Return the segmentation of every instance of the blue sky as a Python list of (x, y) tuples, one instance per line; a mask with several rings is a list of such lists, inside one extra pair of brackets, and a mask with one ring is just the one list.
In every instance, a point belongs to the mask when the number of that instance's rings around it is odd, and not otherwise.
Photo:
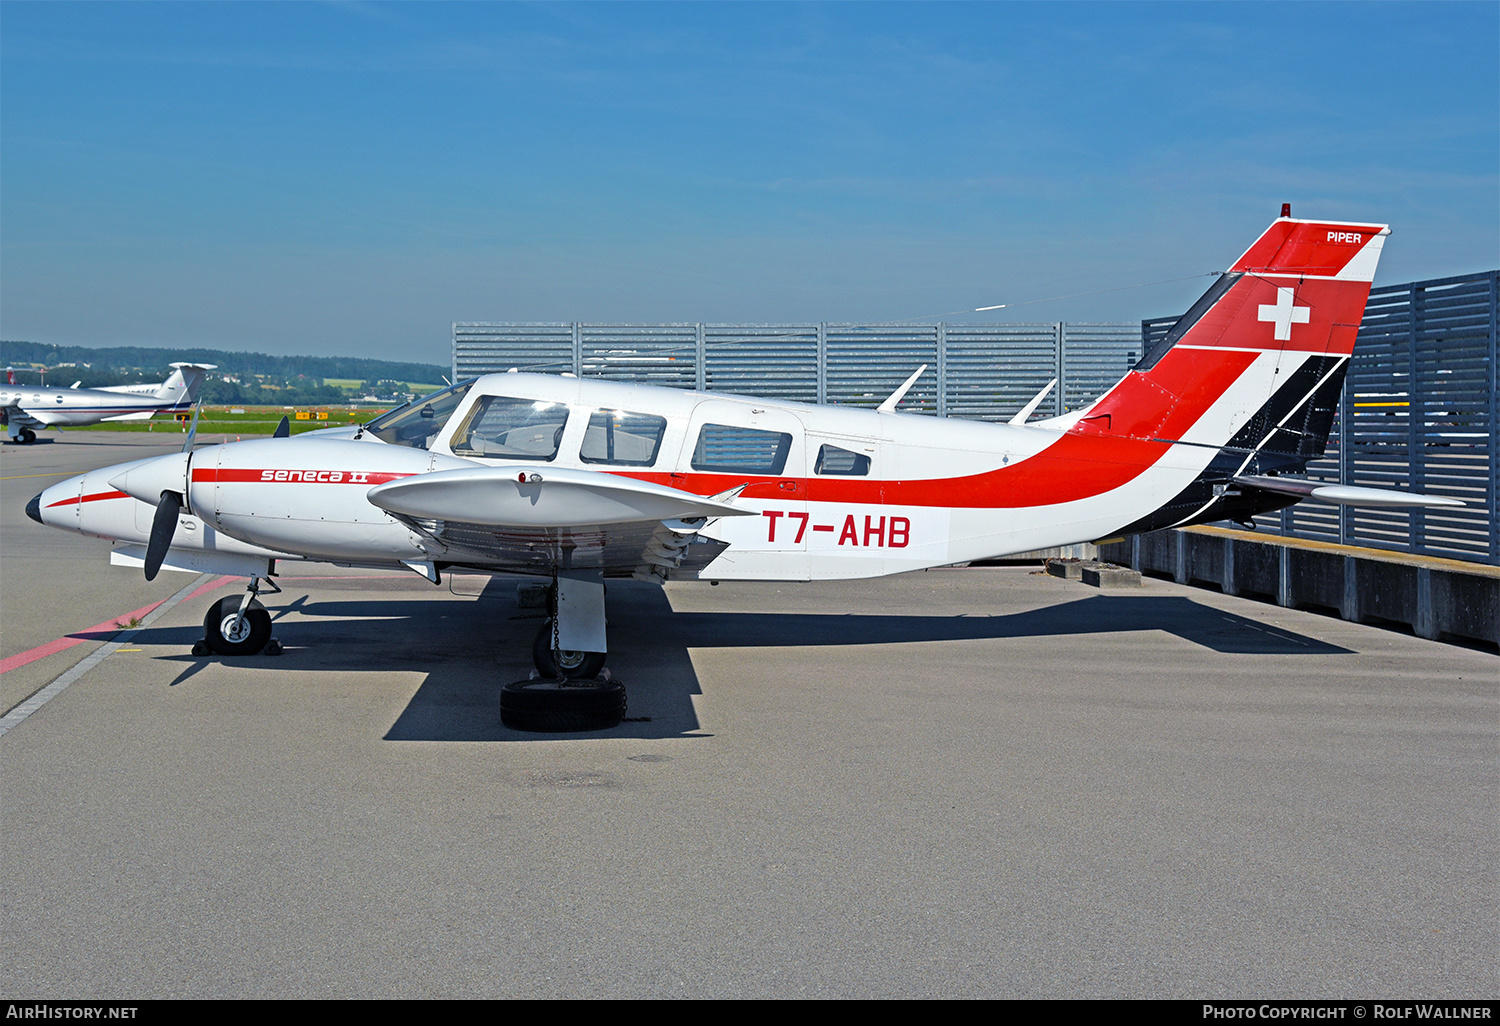
[(453, 320), (796, 322), (960, 318), (976, 305), (1013, 304), (981, 318), (1007, 321), (1128, 320), (1182, 312), (1208, 279), (1123, 288), (1223, 269), (1290, 200), (1295, 215), (1392, 223), (1378, 283), (1487, 270), (1500, 265), (1500, 5), (1493, 3), (1100, 4), (38, 3), (0, 2), (0, 335), (59, 344), (205, 345), (282, 353), (353, 354), (448, 363)]

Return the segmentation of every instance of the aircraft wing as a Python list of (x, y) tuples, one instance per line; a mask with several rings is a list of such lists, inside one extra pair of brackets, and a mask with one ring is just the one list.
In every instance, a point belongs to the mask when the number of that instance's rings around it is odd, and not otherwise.
[(1394, 490), (1336, 484), (1327, 484), (1295, 478), (1246, 475), (1235, 477), (1233, 483), (1243, 488), (1254, 489), (1334, 504), (1376, 507), (1401, 508), (1452, 506), (1464, 506), (1464, 502), (1453, 498)]
[(6, 425), (18, 425), (25, 428), (45, 428), (44, 422), (34, 417), (19, 406), (13, 405), (4, 408), (4, 417)]
[(711, 517), (756, 515), (754, 510), (657, 484), (601, 472), (551, 467), (533, 470), (511, 466), (467, 468), (414, 475), (376, 486), (367, 493), (370, 502), (443, 546), (448, 562), (547, 574), (559, 566), (602, 569), (607, 576), (667, 577), (674, 571), (696, 571), (711, 562), (726, 546), (696, 535)]

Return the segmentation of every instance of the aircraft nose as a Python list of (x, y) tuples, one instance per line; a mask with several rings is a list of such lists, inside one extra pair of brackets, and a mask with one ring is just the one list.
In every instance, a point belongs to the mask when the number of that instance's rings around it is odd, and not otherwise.
[(28, 517), (39, 524), (43, 522), (40, 511), (40, 504), (41, 494), (40, 492), (27, 503), (25, 510)]

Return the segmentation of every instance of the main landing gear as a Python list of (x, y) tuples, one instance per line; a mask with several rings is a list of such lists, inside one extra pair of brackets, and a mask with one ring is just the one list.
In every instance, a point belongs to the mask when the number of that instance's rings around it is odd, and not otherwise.
[(23, 428), (13, 436), (13, 441), (19, 444), (33, 444), (36, 440), (36, 435), (30, 428)]
[(252, 577), (245, 593), (241, 598), (227, 597), (214, 604), (209, 610), (204, 621), (204, 639), (193, 648), (194, 655), (248, 656), (263, 652), (272, 655), (279, 655), (282, 647), (272, 636), (272, 623), (269, 611), (257, 600), (262, 581), (276, 594), (282, 591), (270, 578)]
[(549, 596), (552, 615), (543, 623), (533, 641), (532, 652), (537, 677), (503, 686), (501, 693), (501, 720), (506, 726), (519, 730), (549, 732), (600, 730), (618, 725), (626, 710), (626, 692), (622, 682), (602, 676), (606, 654), (603, 577), (600, 571), (560, 571)]

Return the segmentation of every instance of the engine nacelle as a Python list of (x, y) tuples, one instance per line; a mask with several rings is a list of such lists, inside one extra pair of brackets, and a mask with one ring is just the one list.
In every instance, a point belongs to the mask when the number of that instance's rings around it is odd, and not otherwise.
[(312, 559), (359, 562), (427, 561), (441, 554), (441, 547), (370, 503), (365, 495), (376, 485), (417, 474), (474, 466), (464, 460), (400, 446), (329, 439), (310, 444), (268, 438), (205, 448), (193, 453), (189, 474), (188, 505), (193, 513), (225, 534), (260, 547), (293, 551)]

